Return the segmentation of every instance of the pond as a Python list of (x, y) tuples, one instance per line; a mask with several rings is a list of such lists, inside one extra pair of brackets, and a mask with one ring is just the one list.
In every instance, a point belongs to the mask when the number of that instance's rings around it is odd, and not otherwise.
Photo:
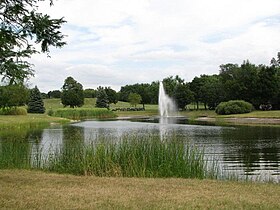
[[(54, 126), (45, 129), (10, 131), (0, 131), (0, 167), (5, 168), (9, 164), (14, 167), (21, 168), (33, 161), (38, 155), (45, 156), (60, 147), (67, 147), (69, 139), (74, 139), (81, 144), (89, 144), (100, 139), (109, 139), (117, 141), (124, 135), (128, 136), (134, 134), (145, 136), (146, 135), (156, 135), (163, 139), (175, 134), (181, 138), (187, 143), (194, 145), (204, 151), (205, 159), (217, 161), (220, 168), (225, 172), (240, 177), (247, 177), (259, 180), (267, 180), (279, 182), (280, 178), (280, 127), (227, 126), (201, 125), (188, 124), (186, 119), (182, 119), (170, 122), (161, 122), (156, 118), (150, 118), (152, 119), (132, 120), (94, 121), (85, 121), (63, 126)], [(30, 159), (30, 153), (33, 154)]]

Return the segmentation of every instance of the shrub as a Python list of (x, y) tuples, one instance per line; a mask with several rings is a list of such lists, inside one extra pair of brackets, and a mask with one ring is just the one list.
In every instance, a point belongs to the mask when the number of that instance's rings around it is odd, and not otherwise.
[(248, 113), (252, 111), (253, 109), (253, 105), (249, 103), (242, 100), (233, 100), (226, 102), (222, 102), (217, 106), (216, 110), (215, 110), (217, 114), (224, 115), (233, 114), (237, 114)]
[(54, 111), (51, 109), (50, 109), (47, 114), (50, 116), (53, 116), (54, 115)]
[(0, 109), (0, 115), (27, 115), (27, 110), (25, 108), (19, 107), (14, 107), (10, 108), (6, 108)]

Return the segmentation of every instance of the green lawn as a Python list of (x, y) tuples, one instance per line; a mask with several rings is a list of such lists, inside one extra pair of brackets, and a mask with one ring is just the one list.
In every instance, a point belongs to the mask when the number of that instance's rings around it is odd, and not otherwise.
[(187, 111), (181, 112), (181, 114), (190, 118), (194, 119), (200, 117), (204, 117), (221, 118), (280, 118), (280, 110), (264, 111), (254, 111), (250, 113), (241, 114), (225, 115), (217, 115), (214, 110), (195, 110), (191, 111)]
[(70, 121), (68, 120), (63, 118), (53, 117), (48, 116), (45, 114), (29, 114), (27, 115), (20, 115), (12, 116), (4, 115), (0, 115), (0, 129), (13, 128), (24, 128), (37, 127), (44, 126), (48, 125), (52, 123), (66, 123)]
[[(158, 115), (158, 105), (154, 105), (149, 104), (145, 105), (145, 111), (119, 111), (115, 112), (118, 116), (122, 117), (127, 116), (151, 116)], [(46, 108), (46, 112), (47, 112), (52, 109), (53, 110), (63, 108), (63, 106), (60, 99), (44, 99), (44, 103)], [(85, 98), (85, 104), (80, 108), (95, 108), (96, 98)], [(120, 101), (116, 104), (110, 104), (110, 108), (112, 109), (117, 108), (128, 108), (132, 107), (128, 102), (124, 102)], [(137, 107), (142, 107), (142, 104), (138, 104)]]
[[(60, 99), (44, 99), (44, 104), (47, 110), (52, 109), (64, 108), (63, 107), (63, 106)], [(83, 104), (82, 108), (93, 108), (95, 107), (96, 99), (97, 98), (85, 98), (84, 105)], [(120, 101), (116, 104), (110, 104), (110, 108), (127, 108), (132, 107), (128, 102), (124, 102)], [(151, 105), (147, 104), (149, 105), (145, 105), (145, 109), (148, 110), (157, 110), (158, 106), (159, 105)], [(137, 107), (142, 107), (142, 104), (138, 104)]]
[(218, 116), (220, 117), (225, 117), (225, 118), (229, 117), (246, 118), (280, 118), (280, 110), (272, 110), (270, 111), (254, 111), (250, 113), (241, 114), (229, 115), (220, 116), (222, 115)]

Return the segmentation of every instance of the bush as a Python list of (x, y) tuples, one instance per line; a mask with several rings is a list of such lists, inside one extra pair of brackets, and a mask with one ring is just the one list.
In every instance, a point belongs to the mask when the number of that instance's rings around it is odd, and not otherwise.
[(230, 100), (232, 101), (225, 102), (221, 102), (217, 107), (215, 111), (216, 111), (216, 113), (221, 115), (238, 114), (248, 113), (251, 112), (253, 109), (253, 105), (249, 103), (242, 100)]
[(19, 107), (14, 107), (10, 108), (6, 108), (0, 109), (0, 115), (27, 115), (27, 110), (25, 108)]

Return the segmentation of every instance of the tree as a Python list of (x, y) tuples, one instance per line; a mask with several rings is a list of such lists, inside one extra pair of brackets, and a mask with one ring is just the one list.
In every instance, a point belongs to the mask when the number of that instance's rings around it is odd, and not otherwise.
[(159, 84), (158, 80), (156, 83), (155, 81), (153, 82), (148, 86), (150, 87), (147, 87), (147, 91), (150, 99), (150, 102), (149, 103), (153, 104), (157, 104), (158, 102), (159, 88)]
[(173, 97), (173, 95), (176, 85), (181, 84), (185, 83), (184, 82), (183, 78), (182, 80), (177, 74), (173, 79), (173, 76), (168, 77), (163, 79), (163, 83), (165, 88), (166, 93), (171, 97)]
[(258, 85), (257, 86), (258, 80), (258, 73), (259, 67), (255, 66), (257, 65), (252, 64), (248, 61), (244, 61), (242, 65), (240, 67), (236, 64), (231, 64), (223, 65), (222, 64), (220, 73), (222, 84), (223, 82), (223, 88), (225, 91), (225, 101), (239, 99), (241, 99), (251, 103), (255, 106), (257, 105), (256, 102), (257, 91)]
[(277, 68), (273, 65), (269, 67), (267, 66), (260, 66), (260, 68), (258, 74), (258, 80), (259, 78), (257, 91), (258, 99), (259, 99), (257, 105), (263, 104), (267, 104), (271, 103), (273, 98), (277, 97), (278, 91), (280, 87), (280, 82), (278, 77), (277, 76)]
[(7, 86), (0, 86), (0, 108), (8, 108), (25, 105), (28, 99), (28, 91), (26, 87), (22, 85), (9, 85)]
[[(60, 31), (61, 25), (66, 22), (63, 18), (57, 19), (51, 19), (49, 15), (40, 13), (38, 11), (38, 3), (45, 0), (7, 0), (3, 1), (0, 1), (0, 22), (1, 20), (0, 29), (0, 76), (2, 76), (2, 81), (5, 81), (9, 84), (23, 83), (23, 81), (33, 75), (32, 65), (26, 60), (33, 54), (38, 52), (33, 45), (40, 44), (41, 46), (41, 52), (45, 53), (49, 53), (49, 47), (52, 46), (60, 48), (66, 44), (63, 40), (64, 36)], [(53, 5), (53, 0), (50, 0), (50, 5)]]
[(92, 89), (88, 88), (90, 89), (85, 89), (84, 92), (84, 97), (87, 98), (95, 98), (96, 96), (96, 90)]
[(61, 91), (59, 90), (52, 90), (54, 91), (49, 91), (48, 94), (48, 98), (61, 98)]
[(104, 88), (100, 86), (97, 89), (96, 105), (95, 106), (99, 108), (105, 108), (109, 109), (109, 102), (108, 97)]
[(48, 99), (49, 97), (47, 93), (41, 92), (41, 95), (42, 99)]
[(273, 57), (271, 61), (271, 65), (275, 67), (280, 67), (280, 52), (278, 52), (277, 55), (277, 59), (276, 59)]
[(128, 100), (131, 105), (136, 107), (136, 105), (140, 103), (142, 99), (140, 95), (136, 93), (130, 93), (128, 97)]
[(199, 107), (199, 102), (203, 102), (203, 99), (205, 95), (204, 96), (203, 90), (202, 90), (205, 83), (204, 77), (207, 75), (202, 75), (199, 77), (195, 77), (190, 84), (190, 88), (194, 95), (192, 96), (195, 98), (193, 98), (196, 103), (197, 108), (196, 108), (198, 111)]
[(30, 113), (44, 113), (45, 111), (44, 103), (42, 99), (41, 94), (36, 85), (35, 88), (30, 91), (30, 95), (29, 99), (27, 112)]
[(224, 99), (222, 100), (227, 101), (237, 99), (239, 98), (238, 93), (239, 89), (238, 84), (236, 77), (236, 72), (237, 72), (239, 68), (238, 64), (234, 64), (228, 63), (230, 64), (226, 64), (220, 65), (220, 74), (219, 72), (220, 79), (222, 83), (224, 92)]
[(83, 86), (71, 77), (67, 77), (62, 88), (61, 101), (64, 106), (64, 107), (69, 106), (72, 108), (76, 107), (81, 107), (84, 103)]
[[(154, 97), (158, 98), (157, 97), (157, 96), (152, 95), (153, 92), (151, 91), (150, 84), (145, 83), (137, 84), (139, 83), (132, 85), (127, 85), (121, 88), (119, 95), (119, 99), (122, 101), (129, 101), (128, 98), (130, 93), (136, 93), (140, 95), (142, 99), (141, 103), (142, 101), (143, 108), (145, 108), (145, 104), (152, 103)], [(158, 89), (158, 87), (156, 88)], [(158, 92), (158, 90), (156, 91)]]
[(192, 102), (194, 98), (193, 97), (193, 92), (189, 89), (189, 85), (184, 83), (180, 84), (180, 83), (175, 86), (173, 96), (177, 106), (178, 106), (179, 109), (184, 110), (185, 110), (186, 105)]
[(114, 103), (115, 105), (118, 101), (118, 96), (117, 92), (109, 87), (105, 87), (105, 91), (108, 97), (109, 104)]

